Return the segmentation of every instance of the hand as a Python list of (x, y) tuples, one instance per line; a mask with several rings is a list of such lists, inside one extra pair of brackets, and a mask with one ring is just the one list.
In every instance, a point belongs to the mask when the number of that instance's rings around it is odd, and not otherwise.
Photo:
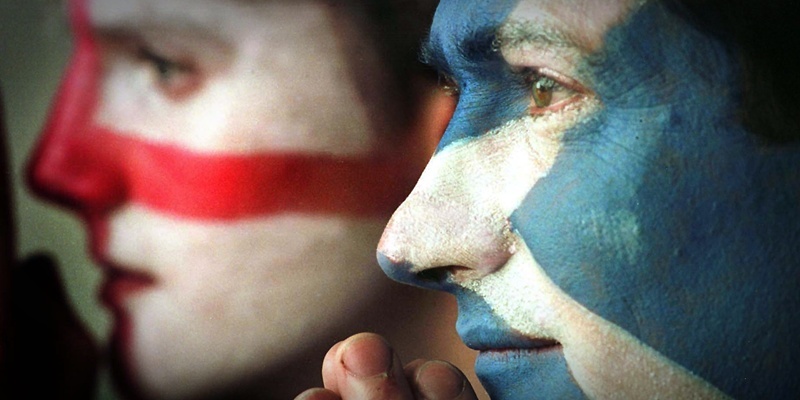
[(415, 360), (403, 367), (398, 356), (381, 336), (370, 333), (362, 333), (353, 336), (333, 346), (325, 356), (322, 369), (324, 388), (309, 389), (298, 396), (295, 400), (414, 400), (418, 399), (455, 400), (476, 400), (477, 396), (463, 373), (449, 363), (442, 361)]

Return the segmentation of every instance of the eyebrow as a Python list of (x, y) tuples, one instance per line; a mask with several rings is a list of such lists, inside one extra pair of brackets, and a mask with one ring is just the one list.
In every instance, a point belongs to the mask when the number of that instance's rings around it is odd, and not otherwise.
[(553, 48), (559, 48), (579, 51), (585, 53), (590, 50), (573, 36), (562, 30), (544, 24), (526, 20), (512, 20), (503, 24), (497, 31), (497, 37), (496, 41), (499, 49), (513, 49), (522, 47), (526, 45), (538, 45)]
[[(550, 48), (556, 48), (583, 53), (590, 53), (589, 49), (573, 36), (564, 31), (548, 25), (527, 20), (511, 20), (493, 29), (476, 30), (470, 33), (456, 43), (456, 50), (462, 59), (474, 62), (486, 61), (495, 58), (497, 54), (504, 50), (518, 49), (527, 45), (532, 45)], [(451, 74), (448, 60), (445, 56), (442, 44), (429, 36), (422, 44), (420, 52), (420, 61), (445, 73)]]
[[(472, 63), (479, 63), (496, 59), (498, 52), (496, 29), (478, 29), (468, 33), (463, 37), (456, 41), (454, 49), (459, 58)], [(446, 57), (443, 43), (429, 36), (422, 44), (420, 51), (420, 61), (443, 72), (450, 73), (450, 60)]]

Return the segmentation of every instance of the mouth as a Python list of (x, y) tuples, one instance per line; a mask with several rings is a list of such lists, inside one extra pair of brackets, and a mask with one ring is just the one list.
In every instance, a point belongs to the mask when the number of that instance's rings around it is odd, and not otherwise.
[(147, 290), (152, 288), (156, 285), (156, 281), (154, 277), (148, 274), (140, 272), (128, 270), (113, 266), (108, 266), (105, 269), (105, 277), (100, 294), (101, 300), (104, 304), (112, 308), (120, 307), (126, 299), (138, 295)]
[[(540, 335), (532, 336), (525, 335), (512, 329), (500, 321), (490, 313), (488, 315), (474, 310), (459, 310), (459, 318), (457, 322), (457, 330), (463, 342), (470, 348), (477, 351), (483, 356), (525, 353), (530, 355), (562, 350), (562, 343), (555, 338), (546, 334), (544, 329), (541, 329)], [(460, 306), (465, 305), (463, 301)]]
[(478, 351), (483, 355), (494, 355), (498, 356), (505, 355), (512, 355), (516, 353), (524, 353), (539, 354), (554, 351), (560, 351), (562, 347), (561, 343), (553, 339), (545, 338), (537, 338), (533, 339), (525, 338), (521, 338), (510, 341), (514, 343), (498, 344), (489, 344), (473, 347), (473, 349)]
[(517, 356), (543, 356), (547, 354), (554, 353), (563, 351), (561, 343), (554, 340), (546, 339), (534, 339), (531, 345), (522, 347), (500, 347), (479, 349), (479, 357), (485, 358), (504, 359), (508, 359)]

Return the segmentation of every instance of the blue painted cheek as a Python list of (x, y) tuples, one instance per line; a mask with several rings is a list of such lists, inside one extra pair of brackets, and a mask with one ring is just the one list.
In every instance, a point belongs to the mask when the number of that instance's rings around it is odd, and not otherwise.
[(586, 64), (595, 77), (594, 88), (603, 102), (604, 110), (567, 133), (564, 148), (548, 176), (537, 183), (511, 219), (540, 264), (557, 285), (590, 310), (630, 332), (650, 346), (736, 398), (794, 398), (799, 395), (800, 349), (794, 342), (800, 327), (796, 314), (800, 307), (800, 276), (797, 272), (800, 236), (800, 148), (770, 149), (762, 146), (736, 122), (738, 72), (733, 58), (717, 43), (692, 31), (659, 5), (651, 1), (626, 24), (609, 32), (602, 56)]

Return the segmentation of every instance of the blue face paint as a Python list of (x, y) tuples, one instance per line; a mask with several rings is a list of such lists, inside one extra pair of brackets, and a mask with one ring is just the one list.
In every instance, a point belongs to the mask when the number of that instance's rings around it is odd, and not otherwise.
[[(795, 273), (800, 253), (800, 174), (797, 170), (800, 153), (797, 148), (763, 146), (740, 125), (740, 73), (734, 51), (696, 31), (658, 2), (651, 1), (604, 35), (603, 47), (576, 67), (602, 103), (601, 109), (564, 133), (563, 146), (547, 176), (538, 181), (509, 219), (549, 278), (576, 301), (733, 397), (755, 398), (794, 398), (800, 396), (797, 364), (800, 348), (793, 343), (800, 326), (795, 317), (800, 306), (800, 274)], [(487, 132), (526, 115), (531, 97), (526, 86), (492, 47), (494, 35), (516, 5), (516, 1), (445, 1), (439, 5), (428, 45), (430, 62), (456, 79), (461, 89), (458, 107), (439, 146), (439, 151), (457, 142), (477, 140)], [(523, 358), (480, 358), (476, 370), (493, 398), (511, 399), (580, 397), (560, 352), (534, 360)], [(412, 274), (410, 266), (379, 256), (381, 266), (394, 279), (455, 294), (459, 302), (458, 332), (469, 345), (509, 343), (509, 347), (525, 347), (524, 339), (502, 322), (479, 296), (441, 277)]]
[[(562, 351), (549, 349), (547, 354), (512, 352), (505, 354), (480, 354), (476, 360), (475, 371), (487, 392), (495, 399), (531, 399), (535, 398), (580, 399), (585, 397), (570, 375)], [(481, 350), (488, 348), (531, 349), (539, 347), (536, 342), (529, 340), (518, 334), (492, 312), (491, 308), (481, 297), (469, 290), (447, 282), (439, 277), (429, 276), (422, 279), (417, 275), (410, 273), (411, 265), (399, 265), (391, 262), (385, 255), (378, 253), (378, 261), (392, 278), (403, 282), (412, 283), (429, 289), (446, 291), (457, 298), (458, 310), (457, 331), (463, 342), (472, 349)]]
[[(444, 73), (451, 75), (459, 85), (459, 101), (453, 117), (439, 145), (437, 152), (456, 141), (478, 137), (508, 121), (526, 114), (529, 106), (529, 94), (527, 85), (518, 75), (514, 74), (495, 47), (496, 32), (518, 1), (476, 1), (466, 2), (460, 1), (442, 1), (437, 9), (427, 47), (428, 62)], [(476, 372), (485, 388), (492, 398), (505, 399), (556, 398), (577, 399), (584, 396), (569, 372), (562, 352), (554, 351), (549, 354), (528, 355), (511, 353), (500, 357), (481, 355), (476, 362)], [(509, 348), (529, 348), (533, 346), (494, 315), (483, 299), (466, 289), (445, 283), (438, 279), (419, 280), (419, 276), (409, 273), (410, 266), (393, 265), (385, 270), (392, 278), (432, 289), (448, 291), (456, 296), (459, 307), (459, 316), (456, 328), (463, 341), (472, 348), (481, 349), (486, 343), (495, 346), (505, 342)], [(379, 263), (385, 267), (394, 264), (379, 253)]]
[(479, 136), (507, 121), (525, 114), (528, 104), (527, 89), (523, 81), (513, 74), (494, 45), (496, 31), (519, 0), (483, 1), (442, 1), (436, 10), (427, 47), (428, 62), (442, 72), (451, 75), (459, 85), (460, 94), (458, 104), (450, 123), (442, 138), (437, 151), (460, 139)]
[[(540, 352), (532, 352), (513, 350), (506, 352), (481, 353), (476, 360), (475, 371), (487, 392), (495, 399), (532, 399), (536, 398), (569, 399), (581, 399), (585, 397), (569, 372), (563, 353), (558, 349), (547, 349)], [(499, 345), (511, 349), (528, 349), (537, 348), (537, 344), (518, 335), (502, 321), (492, 313), (491, 307), (480, 297), (472, 292), (463, 288), (450, 286), (450, 291), (458, 300), (458, 319), (456, 328), (463, 341), (471, 348), (480, 350), (490, 346), (495, 347)]]
[(800, 328), (795, 316), (800, 305), (800, 275), (796, 271), (800, 253), (800, 177), (798, 148), (771, 148), (761, 144), (739, 124), (740, 76), (734, 56), (721, 44), (695, 31), (659, 3), (651, 2), (606, 35), (604, 48), (581, 67), (592, 75), (592, 88), (603, 102), (603, 110), (567, 133), (564, 146), (548, 176), (538, 182), (511, 219), (542, 267), (557, 285), (591, 311), (627, 330), (645, 343), (735, 398), (793, 398), (800, 395), (798, 382), (800, 347), (793, 343)]

